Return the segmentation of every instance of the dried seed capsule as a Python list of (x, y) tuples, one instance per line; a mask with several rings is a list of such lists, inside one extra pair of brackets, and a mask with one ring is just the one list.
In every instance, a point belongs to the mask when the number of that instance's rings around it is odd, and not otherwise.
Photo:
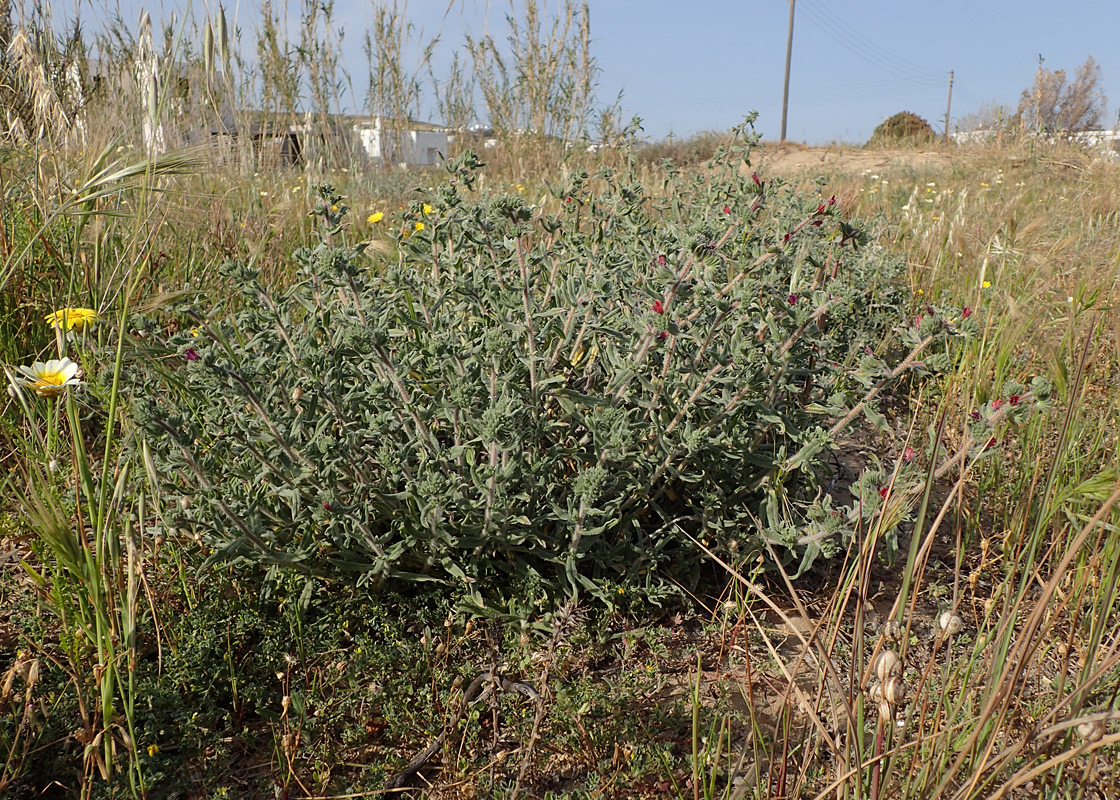
[(899, 622), (893, 619), (889, 619), (882, 625), (882, 636), (888, 641), (893, 642), (897, 642), (901, 641), (903, 634), (903, 629)]
[(875, 674), (884, 685), (889, 677), (902, 674), (902, 664), (896, 653), (892, 650), (883, 650), (876, 659), (875, 664)]
[(902, 678), (897, 675), (891, 675), (883, 685), (882, 690), (882, 698), (893, 706), (899, 705), (905, 698), (905, 684)]
[(964, 626), (963, 620), (960, 616), (949, 611), (945, 611), (940, 615), (939, 622), (939, 627), (946, 635), (951, 636), (958, 634), (963, 630)]
[(1105, 731), (1105, 726), (1100, 720), (1093, 720), (1082, 723), (1077, 726), (1077, 733), (1088, 743), (1093, 743), (1103, 738)]

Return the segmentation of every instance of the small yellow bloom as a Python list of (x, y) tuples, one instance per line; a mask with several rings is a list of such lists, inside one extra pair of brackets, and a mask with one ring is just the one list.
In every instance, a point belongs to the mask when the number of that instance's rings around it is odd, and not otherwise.
[(424, 216), (428, 216), (432, 214), (433, 210), (432, 206), (426, 203), (422, 207), (422, 212)]
[(987, 280), (986, 280), (982, 282), (982, 288), (987, 289), (991, 287), (991, 282)]
[(378, 211), (370, 214), (367, 218), (367, 223), (371, 224), (375, 224), (381, 221), (384, 216), (383, 212)]
[(518, 193), (524, 193), (525, 191), (525, 187), (521, 184), (517, 184), (516, 187)]
[(986, 182), (981, 182), (980, 185), (981, 187), (985, 187), (985, 188), (989, 187), (989, 184)]
[(415, 231), (419, 232), (425, 229), (425, 225), (422, 221), (417, 221), (414, 226)]
[(339, 206), (337, 204), (333, 204), (330, 208), (331, 210), (336, 212), (339, 210)]
[(197, 338), (200, 334), (200, 327), (195, 327), (190, 329), (190, 335)]
[(160, 752), (158, 745), (154, 744), (148, 746), (147, 751), (149, 757), (153, 757)]
[(55, 311), (45, 317), (46, 322), (54, 328), (69, 330), (74, 330), (81, 332), (94, 325), (100, 318), (97, 311), (87, 308), (64, 308)]
[(924, 290), (920, 288), (916, 291), (919, 296), (924, 295)]
[(78, 375), (79, 368), (77, 364), (65, 357), (45, 362), (36, 362), (29, 367), (25, 366), (19, 366), (19, 371), (23, 373), (23, 383), (34, 391), (39, 397), (56, 397), (62, 394), (68, 386), (77, 386), (81, 384)]

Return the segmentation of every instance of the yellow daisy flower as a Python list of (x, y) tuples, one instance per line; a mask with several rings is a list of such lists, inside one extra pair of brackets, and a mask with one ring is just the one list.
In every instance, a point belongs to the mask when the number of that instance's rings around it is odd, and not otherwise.
[(23, 375), (23, 383), (41, 397), (56, 397), (63, 393), (68, 386), (78, 386), (81, 382), (78, 377), (79, 368), (77, 364), (65, 357), (61, 359), (55, 359), (45, 362), (35, 362), (30, 367), (22, 366), (17, 367)]
[(426, 203), (422, 207), (422, 211), (425, 216), (428, 216), (432, 214), (433, 210), (432, 206)]
[(424, 222), (417, 221), (414, 226), (414, 230), (418, 232), (424, 230), (425, 226)]
[(991, 287), (991, 282), (987, 280), (986, 280), (982, 282), (982, 288), (987, 289)]
[(100, 320), (98, 312), (88, 308), (64, 308), (55, 311), (45, 317), (46, 322), (54, 328), (64, 329), (68, 331), (73, 330), (81, 332), (92, 326)]
[(367, 218), (367, 223), (371, 224), (375, 224), (381, 221), (384, 216), (383, 212), (378, 211), (370, 214)]

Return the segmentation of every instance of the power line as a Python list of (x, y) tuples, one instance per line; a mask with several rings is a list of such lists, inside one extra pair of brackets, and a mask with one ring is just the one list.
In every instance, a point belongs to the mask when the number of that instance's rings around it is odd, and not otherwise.
[(803, 6), (809, 21), (855, 55), (881, 70), (906, 77), (915, 82), (932, 84), (944, 82), (947, 73), (917, 65), (886, 50), (849, 25), (815, 0), (803, 0)]

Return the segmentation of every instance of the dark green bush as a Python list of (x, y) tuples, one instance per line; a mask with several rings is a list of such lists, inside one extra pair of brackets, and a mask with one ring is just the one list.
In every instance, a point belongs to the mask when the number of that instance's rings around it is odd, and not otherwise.
[(260, 285), (252, 268), (229, 263), (224, 271), (242, 292), (234, 314), (215, 308), (197, 311), (196, 331), (172, 335), (152, 369), (139, 371), (134, 409), (169, 504), (171, 528), (200, 537), (216, 559), (242, 559), (376, 584), (391, 580), (447, 581), (468, 586), (476, 602), (520, 591), (541, 597), (588, 592), (608, 602), (625, 586), (655, 598), (676, 582), (693, 583), (705, 558), (695, 539), (732, 562), (775, 550), (798, 571), (841, 544), (844, 518), (828, 510), (804, 511), (831, 443), (826, 416), (843, 416), (869, 388), (892, 377), (883, 362), (866, 354), (901, 320), (907, 300), (894, 284), (904, 265), (867, 246), (831, 202), (762, 183), (750, 173), (745, 149), (721, 150), (703, 178), (670, 178), (663, 192), (651, 194), (627, 172), (575, 176), (538, 207), (517, 196), (476, 197), (472, 187), (479, 164), (472, 153), (449, 166), (450, 180), (397, 219), (396, 257), (379, 263), (345, 242), (345, 199), (320, 186), (321, 242), (294, 254), (304, 278), (282, 293)]

